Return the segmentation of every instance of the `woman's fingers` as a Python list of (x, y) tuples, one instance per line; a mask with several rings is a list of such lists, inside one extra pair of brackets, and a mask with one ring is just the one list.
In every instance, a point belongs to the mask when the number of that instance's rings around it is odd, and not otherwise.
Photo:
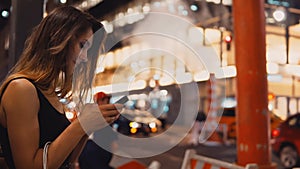
[(119, 110), (124, 108), (124, 105), (122, 104), (102, 104), (104, 105), (99, 105), (99, 109), (102, 110), (113, 110), (118, 109)]
[(116, 116), (120, 114), (119, 110), (107, 110), (109, 111), (105, 110), (107, 111), (102, 111), (102, 116), (105, 117), (111, 117)]
[(103, 105), (91, 104), (86, 104), (80, 114), (78, 118), (84, 130), (88, 133), (100, 129), (104, 127), (108, 124), (112, 123), (119, 118), (121, 110), (123, 109), (124, 105), (120, 104), (107, 104)]
[(107, 122), (108, 123), (112, 123), (119, 117), (117, 116), (110, 116), (105, 118)]
[(100, 105), (99, 108), (103, 116), (114, 116), (119, 114), (122, 110), (124, 106), (120, 104), (107, 104), (105, 105)]
[(111, 123), (118, 119), (121, 111), (122, 111), (122, 110), (124, 106), (125, 105), (119, 104), (107, 104), (103, 105), (99, 105), (99, 108), (103, 117), (104, 117), (107, 123)]

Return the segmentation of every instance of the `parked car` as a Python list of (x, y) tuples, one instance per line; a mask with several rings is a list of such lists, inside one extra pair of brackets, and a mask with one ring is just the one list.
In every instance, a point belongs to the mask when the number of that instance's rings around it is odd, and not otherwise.
[(273, 152), (278, 156), (282, 164), (285, 168), (292, 168), (296, 166), (299, 166), (300, 148), (300, 113), (291, 116), (287, 118), (284, 122), (280, 124), (278, 128), (274, 129), (272, 132), (272, 142), (271, 140)]
[[(236, 139), (236, 119), (235, 114), (236, 116), (235, 107), (231, 107), (233, 108), (224, 108), (222, 116), (220, 120), (219, 124), (226, 124), (227, 126), (227, 135), (229, 139)], [(283, 120), (270, 111), (270, 119), (271, 131), (277, 127)]]
[(141, 132), (144, 136), (148, 136), (150, 133), (154, 133), (158, 132), (158, 129), (161, 128), (161, 121), (156, 118), (149, 112), (135, 109), (136, 110), (130, 110), (128, 109), (121, 113), (121, 114), (118, 120), (117, 120), (113, 123), (113, 127), (119, 132), (126, 135), (135, 135)]

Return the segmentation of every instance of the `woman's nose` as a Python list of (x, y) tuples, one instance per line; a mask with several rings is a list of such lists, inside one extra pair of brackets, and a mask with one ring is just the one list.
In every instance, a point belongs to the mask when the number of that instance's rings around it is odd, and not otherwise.
[(79, 62), (87, 62), (88, 60), (87, 54), (87, 50), (82, 50), (84, 51), (81, 51), (78, 58)]

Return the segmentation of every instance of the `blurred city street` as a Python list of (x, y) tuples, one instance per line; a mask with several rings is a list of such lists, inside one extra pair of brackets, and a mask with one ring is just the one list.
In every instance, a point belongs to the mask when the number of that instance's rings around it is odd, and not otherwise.
[[(100, 113), (106, 115), (94, 97), (100, 93), (105, 94), (106, 103), (115, 104), (120, 97), (127, 96), (122, 111), (106, 120), (119, 135), (116, 144), (109, 140), (111, 132), (103, 134), (99, 142), (104, 141), (103, 145), (96, 143), (102, 148), (113, 152), (113, 158), (109, 165), (117, 169), (126, 169), (119, 167), (133, 161), (145, 166), (144, 169), (181, 169), (186, 151), (192, 148), (199, 155), (229, 163), (231, 169), (233, 164), (259, 163), (259, 168), (274, 169), (273, 164), (279, 169), (300, 167), (300, 14), (300, 0), (263, 0), (259, 1), (211, 0), (47, 0), (35, 2), (31, 0), (0, 0), (0, 80), (6, 85), (0, 86), (0, 95), (9, 89), (5, 79), (12, 73), (12, 77), (25, 77), (33, 83), (54, 109), (67, 116), (65, 121), (76, 122), (86, 116), (83, 112)], [(22, 124), (32, 124), (22, 118), (8, 119), (16, 116), (7, 116), (9, 111), (0, 99), (0, 169), (6, 166), (4, 159), (15, 165), (15, 149), (29, 144), (28, 149), (17, 149), (22, 153), (36, 145), (30, 152), (38, 152), (42, 146), (44, 125), (39, 113), (44, 111), (39, 97), (40, 111), (33, 116), (40, 122), (33, 127), (36, 132), (32, 138), (22, 134), (27, 128), (14, 125), (16, 130), (12, 130), (8, 125), (22, 120)], [(70, 36), (60, 35), (65, 26), (42, 24), (51, 21), (52, 11), (63, 6), (73, 6), (94, 18), (97, 27), (84, 24), (82, 30), (74, 33), (80, 19), (74, 19), (75, 26), (71, 26), (64, 32)], [(63, 130), (58, 130), (57, 135), (49, 140), (46, 136), (45, 142), (59, 142), (55, 145), (79, 144), (59, 137)], [(56, 127), (57, 121), (45, 120), (45, 127)], [(52, 146), (54, 150), (60, 150), (66, 155), (70, 153), (70, 149)], [(95, 111), (83, 111), (82, 107), (93, 106)], [(31, 165), (34, 158), (24, 158), (26, 164)], [(99, 162), (104, 158), (95, 160), (95, 166), (104, 168)], [(66, 21), (72, 21), (70, 15), (57, 15), (64, 16)], [(161, 167), (148, 167), (156, 161)], [(81, 126), (85, 131), (85, 124), (92, 127), (94, 123), (85, 123)], [(16, 139), (10, 142), (11, 136), (21, 136)], [(90, 35), (78, 36), (85, 31)], [(18, 96), (10, 97), (31, 101)], [(27, 108), (30, 104), (17, 104)], [(70, 52), (74, 44), (76, 51)], [(29, 60), (19, 62), (22, 57)], [(13, 95), (22, 93), (12, 91)], [(134, 166), (129, 169), (140, 169)], [(13, 109), (21, 107), (9, 106)], [(50, 61), (42, 60), (49, 57)], [(5, 103), (18, 102), (14, 100)], [(10, 132), (20, 132), (15, 135)], [(43, 66), (49, 63), (53, 65)]]
[[(210, 143), (208, 142), (203, 144), (193, 145), (187, 143), (188, 141), (186, 136), (179, 144), (167, 151), (160, 154), (145, 158), (132, 158), (122, 157), (115, 155), (111, 163), (114, 167), (120, 166), (120, 165), (130, 161), (135, 160), (145, 165), (145, 166), (149, 166), (153, 161), (158, 161), (161, 165), (160, 169), (180, 169), (183, 161), (184, 155), (186, 150), (191, 149), (196, 150), (197, 154), (216, 159), (227, 162), (234, 163), (236, 162), (236, 145), (233, 140), (230, 144), (222, 144)], [(124, 143), (121, 139), (117, 142), (123, 146), (126, 144), (126, 151), (139, 152), (152, 151), (148, 147), (138, 148), (134, 145), (128, 142)], [(272, 162), (276, 163), (278, 169), (284, 169), (280, 164), (279, 159), (272, 153)], [(165, 139), (161, 140), (161, 145), (157, 145), (157, 147), (161, 147), (173, 141), (171, 137), (169, 139)], [(148, 146), (151, 147), (153, 146)]]

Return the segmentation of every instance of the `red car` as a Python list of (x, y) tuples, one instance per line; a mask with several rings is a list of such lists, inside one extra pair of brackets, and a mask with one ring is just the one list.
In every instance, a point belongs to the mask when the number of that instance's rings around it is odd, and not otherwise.
[(279, 157), (282, 164), (285, 168), (292, 168), (296, 166), (299, 166), (300, 148), (300, 113), (293, 115), (288, 118), (282, 123), (280, 124), (278, 128), (273, 130), (272, 133), (272, 146), (273, 150), (278, 157)]

